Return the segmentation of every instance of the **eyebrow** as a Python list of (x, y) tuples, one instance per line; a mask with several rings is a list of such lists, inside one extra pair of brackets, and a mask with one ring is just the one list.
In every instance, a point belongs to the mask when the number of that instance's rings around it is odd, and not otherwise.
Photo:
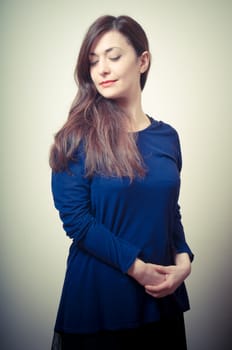
[[(110, 52), (114, 49), (122, 49), (119, 47), (111, 47), (107, 49), (104, 51), (105, 54)], [(94, 52), (90, 52), (89, 56), (99, 56)]]

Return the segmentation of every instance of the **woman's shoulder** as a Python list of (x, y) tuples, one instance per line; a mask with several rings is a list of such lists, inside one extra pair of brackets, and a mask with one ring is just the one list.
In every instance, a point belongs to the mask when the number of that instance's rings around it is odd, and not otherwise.
[(170, 133), (174, 135), (178, 135), (177, 129), (171, 124), (170, 123), (158, 118), (158, 116), (154, 115), (153, 116), (149, 116), (150, 120), (151, 120), (151, 124), (152, 128), (155, 128), (161, 132)]

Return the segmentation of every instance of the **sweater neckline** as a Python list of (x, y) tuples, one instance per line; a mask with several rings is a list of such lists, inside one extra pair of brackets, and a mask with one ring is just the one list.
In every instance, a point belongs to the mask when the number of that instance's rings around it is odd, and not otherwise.
[(155, 126), (156, 126), (160, 123), (159, 122), (150, 116), (146, 114), (146, 115), (150, 121), (150, 124), (146, 127), (144, 129), (133, 132), (135, 134), (141, 134), (147, 131), (148, 131)]

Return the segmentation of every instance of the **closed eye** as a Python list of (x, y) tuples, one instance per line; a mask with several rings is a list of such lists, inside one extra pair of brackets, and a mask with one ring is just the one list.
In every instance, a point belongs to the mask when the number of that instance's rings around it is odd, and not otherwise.
[(90, 61), (90, 63), (89, 63), (91, 67), (95, 66), (98, 62), (98, 60), (94, 61)]
[[(117, 55), (119, 56), (109, 57), (107, 58), (112, 61), (116, 61), (120, 59), (121, 57), (121, 55)], [(92, 67), (96, 65), (99, 61), (100, 60), (93, 60), (89, 62), (90, 66)]]
[(121, 55), (119, 55), (114, 57), (110, 57), (108, 58), (112, 61), (116, 61), (120, 59), (121, 57)]

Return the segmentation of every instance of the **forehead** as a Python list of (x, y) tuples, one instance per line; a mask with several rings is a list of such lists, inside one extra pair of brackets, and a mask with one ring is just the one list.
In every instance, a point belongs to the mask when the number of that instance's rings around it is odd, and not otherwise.
[(126, 37), (118, 31), (113, 30), (103, 34), (94, 41), (91, 47), (90, 52), (91, 53), (93, 53), (97, 55), (106, 52), (110, 49), (114, 48), (118, 48), (124, 50), (132, 47)]

